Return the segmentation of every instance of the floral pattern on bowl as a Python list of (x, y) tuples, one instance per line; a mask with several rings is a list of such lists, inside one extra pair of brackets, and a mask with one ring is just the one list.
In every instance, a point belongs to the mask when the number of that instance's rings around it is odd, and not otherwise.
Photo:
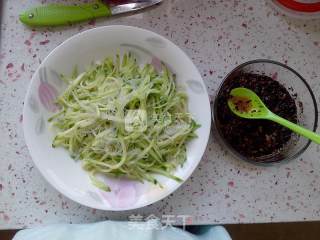
[(105, 181), (107, 185), (111, 188), (111, 192), (107, 192), (101, 191), (101, 195), (106, 199), (111, 206), (118, 209), (125, 208), (126, 208), (135, 204), (146, 186), (148, 185), (144, 184), (143, 184), (136, 181), (132, 181), (124, 179), (114, 179), (110, 178)]
[(38, 93), (41, 104), (46, 108), (44, 109), (48, 110), (50, 112), (56, 112), (58, 109), (58, 107), (56, 103), (55, 102), (58, 95), (58, 93), (56, 89), (47, 81), (47, 68), (45, 67), (43, 67), (39, 69), (40, 86), (39, 84)]

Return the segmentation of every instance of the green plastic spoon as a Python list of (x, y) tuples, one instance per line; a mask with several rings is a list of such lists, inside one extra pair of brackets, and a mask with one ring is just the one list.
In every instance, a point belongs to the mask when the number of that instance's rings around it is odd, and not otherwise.
[(231, 111), (238, 116), (243, 118), (250, 119), (264, 119), (273, 121), (286, 127), (300, 135), (301, 135), (313, 141), (318, 144), (320, 144), (320, 135), (317, 134), (311, 131), (291, 122), (275, 114), (268, 109), (260, 98), (252, 90), (245, 88), (234, 88), (229, 95), (233, 96), (228, 100), (228, 105)]

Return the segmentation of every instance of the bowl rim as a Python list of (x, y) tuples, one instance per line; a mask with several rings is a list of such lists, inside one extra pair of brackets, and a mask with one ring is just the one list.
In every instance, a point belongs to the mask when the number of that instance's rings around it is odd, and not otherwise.
[[(155, 200), (151, 201), (146, 201), (145, 203), (134, 206), (119, 208), (112, 207), (108, 208), (104, 207), (99, 207), (89, 202), (82, 201), (69, 194), (69, 192), (64, 190), (50, 178), (45, 174), (42, 168), (38, 166), (37, 161), (34, 160), (32, 152), (34, 152), (30, 146), (28, 137), (26, 137), (26, 130), (28, 127), (24, 120), (23, 125), (23, 129), (24, 139), (33, 163), (37, 168), (45, 180), (55, 189), (69, 199), (77, 203), (88, 207), (105, 211), (109, 211), (120, 212), (131, 210), (136, 210), (156, 203), (164, 199), (174, 192), (184, 184), (192, 175), (199, 165), (205, 153), (209, 140), (210, 136), (210, 132), (212, 125), (211, 116), (210, 112), (211, 112), (210, 100), (208, 92), (206, 87), (204, 87), (204, 93), (206, 97), (208, 105), (208, 110), (209, 114), (208, 117), (208, 131), (204, 138), (205, 144), (200, 146), (201, 154), (198, 160), (193, 163), (189, 171), (186, 175), (183, 181), (178, 183), (174, 186), (170, 190), (159, 196)], [(38, 67), (32, 77), (27, 89), (24, 100), (25, 104), (26, 102), (31, 93), (31, 86), (33, 81), (39, 70), (53, 54), (55, 52), (62, 46), (68, 42), (72, 41), (77, 38), (81, 37), (82, 35), (97, 31), (115, 28), (130, 29), (137, 31), (144, 31), (150, 33), (168, 41), (177, 49), (181, 52), (186, 59), (191, 62), (199, 76), (201, 81), (204, 86), (206, 86), (202, 76), (198, 68), (184, 50), (172, 41), (164, 36), (158, 33), (144, 28), (128, 25), (116, 24), (112, 24), (114, 25), (101, 26), (86, 30), (75, 34), (69, 37), (59, 44), (53, 49), (51, 50)], [(26, 117), (26, 103), (23, 108), (22, 114)]]
[(280, 164), (285, 163), (297, 158), (306, 151), (306, 150), (310, 145), (312, 141), (308, 140), (306, 144), (299, 151), (293, 155), (289, 157), (287, 157), (282, 160), (274, 162), (258, 162), (250, 159), (241, 154), (237, 151), (226, 141), (217, 125), (217, 99), (223, 85), (228, 78), (234, 73), (240, 69), (251, 64), (260, 63), (268, 63), (277, 65), (282, 67), (292, 72), (304, 83), (310, 94), (314, 108), (315, 113), (313, 127), (314, 133), (318, 127), (318, 108), (315, 96), (309, 84), (297, 71), (283, 63), (274, 60), (266, 59), (257, 59), (253, 60), (247, 61), (241, 64), (234, 68), (226, 75), (216, 91), (214, 98), (214, 102), (213, 106), (212, 117), (213, 125), (217, 133), (219, 139), (227, 148), (231, 152), (233, 156), (237, 158), (251, 163), (256, 165), (267, 166), (271, 166)]

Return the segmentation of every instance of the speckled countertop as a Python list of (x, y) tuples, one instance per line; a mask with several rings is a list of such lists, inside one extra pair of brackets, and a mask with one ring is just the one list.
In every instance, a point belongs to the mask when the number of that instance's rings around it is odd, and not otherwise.
[(179, 46), (191, 57), (203, 76), (210, 94), (214, 94), (223, 77), (235, 66), (245, 61), (260, 58), (274, 59), (285, 63), (297, 70), (306, 78), (312, 87), (319, 103), (320, 89), (320, 21), (292, 20), (277, 13), (265, 0), (226, 0), (220, 1), (206, 0), (165, 0), (162, 5), (136, 15), (105, 19), (64, 28), (32, 30), (25, 27), (18, 20), (18, 13), (27, 8), (41, 3), (55, 1), (25, 0), (8, 0), (3, 2), (1, 30), (0, 79), (0, 229), (17, 228), (52, 223), (70, 222), (75, 223), (91, 222), (106, 219), (126, 219), (132, 214), (151, 215), (192, 215), (192, 224), (272, 222), (314, 220), (320, 220), (320, 147), (312, 144), (301, 158), (282, 165), (271, 167), (257, 167), (232, 158), (212, 135), (206, 152), (199, 166), (190, 179), (172, 195), (153, 205), (136, 211), (119, 213), (94, 210), (80, 205), (62, 196), (45, 181), (33, 164), (24, 142), (21, 121), (24, 96), (32, 75), (41, 61), (52, 49), (71, 36), (81, 31), (98, 26), (116, 24), (124, 24), (142, 27), (156, 32), (167, 37)]

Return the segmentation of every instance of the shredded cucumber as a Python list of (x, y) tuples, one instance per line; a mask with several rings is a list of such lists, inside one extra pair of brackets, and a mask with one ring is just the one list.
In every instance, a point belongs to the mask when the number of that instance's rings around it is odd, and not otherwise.
[(57, 99), (57, 103), (60, 107), (60, 111), (48, 119), (58, 131), (51, 146), (56, 147), (63, 147), (68, 150), (71, 156), (82, 161), (84, 169), (90, 172), (90, 177), (94, 185), (106, 191), (111, 189), (94, 177), (98, 173), (116, 177), (121, 177), (141, 181), (149, 181), (155, 184), (159, 184), (153, 174), (159, 174), (181, 182), (181, 179), (173, 175), (173, 171), (186, 161), (186, 143), (191, 139), (196, 137), (195, 131), (199, 126), (187, 111), (187, 95), (183, 92), (176, 89), (175, 77), (164, 65), (162, 72), (157, 72), (149, 63), (140, 68), (131, 52), (122, 56), (117, 55), (113, 58), (106, 58), (103, 62), (94, 64), (85, 72), (79, 75), (75, 69), (71, 77), (62, 76), (69, 86)]

